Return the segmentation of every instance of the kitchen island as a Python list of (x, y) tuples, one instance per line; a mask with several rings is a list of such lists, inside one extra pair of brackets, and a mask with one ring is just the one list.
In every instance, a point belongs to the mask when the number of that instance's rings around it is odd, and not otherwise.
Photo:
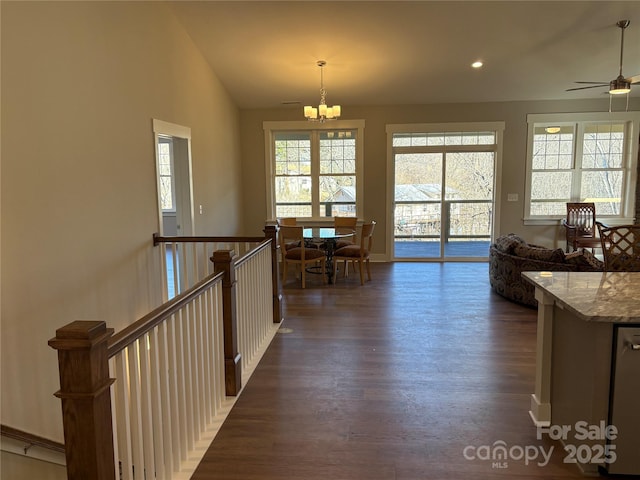
[(522, 276), (536, 287), (535, 297), (538, 302), (535, 391), (532, 395), (530, 415), (538, 430), (538, 436), (547, 435), (564, 443), (567, 453), (566, 461), (578, 464), (585, 473), (594, 473), (603, 468), (609, 473), (640, 475), (640, 337), (640, 272), (524, 272)]

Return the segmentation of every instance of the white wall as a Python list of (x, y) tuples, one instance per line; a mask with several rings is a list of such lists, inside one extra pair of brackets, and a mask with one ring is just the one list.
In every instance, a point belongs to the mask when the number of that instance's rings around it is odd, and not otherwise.
[(62, 434), (60, 401), (52, 395), (59, 388), (56, 353), (47, 344), (56, 329), (73, 320), (103, 320), (117, 330), (159, 305), (159, 254), (152, 246), (152, 234), (158, 230), (155, 165), (152, 118), (191, 127), (195, 203), (203, 205), (203, 215), (195, 215), (196, 234), (242, 234), (239, 123), (239, 114), (224, 88), (163, 2), (1, 2), (1, 18), (2, 171), (1, 180), (1, 326), (1, 423), (61, 442)]

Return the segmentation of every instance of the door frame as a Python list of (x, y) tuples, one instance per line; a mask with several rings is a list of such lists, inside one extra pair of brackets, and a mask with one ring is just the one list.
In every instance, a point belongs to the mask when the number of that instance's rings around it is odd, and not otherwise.
[(152, 118), (152, 125), (154, 137), (154, 149), (155, 153), (158, 223), (158, 231), (161, 235), (163, 231), (163, 214), (161, 206), (158, 148), (159, 136), (172, 137), (174, 140), (173, 155), (174, 167), (176, 207), (176, 221), (180, 228), (179, 235), (186, 236), (194, 236), (194, 215), (191, 146), (191, 128)]
[[(392, 124), (387, 124), (385, 129), (387, 136), (387, 168), (386, 175), (387, 183), (386, 188), (387, 192), (386, 199), (386, 247), (385, 256), (388, 261), (402, 261), (402, 258), (395, 258), (394, 247), (394, 213), (395, 191), (395, 160), (393, 144), (393, 135), (397, 133), (467, 132), (490, 131), (495, 132), (496, 139), (493, 186), (493, 219), (491, 229), (491, 242), (496, 236), (499, 231), (501, 190), (503, 137), (506, 122), (465, 122), (461, 123)], [(421, 261), (429, 262), (460, 261), (455, 258), (439, 257), (419, 259)], [(475, 259), (462, 259), (466, 261), (475, 261)]]

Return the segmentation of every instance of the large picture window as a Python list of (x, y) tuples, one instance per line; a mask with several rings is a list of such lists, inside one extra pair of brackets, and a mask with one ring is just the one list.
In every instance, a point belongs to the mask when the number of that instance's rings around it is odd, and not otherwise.
[(364, 122), (352, 122), (337, 121), (326, 124), (313, 124), (306, 122), (265, 122), (265, 128), (269, 178), (267, 192), (271, 218), (283, 217), (314, 218), (340, 216), (362, 216), (362, 147)]
[(526, 195), (525, 220), (532, 221), (556, 220), (566, 216), (566, 202), (595, 202), (598, 218), (620, 219), (626, 221), (632, 221), (638, 147), (638, 127), (640, 115), (634, 112), (617, 113), (528, 115), (527, 191)]

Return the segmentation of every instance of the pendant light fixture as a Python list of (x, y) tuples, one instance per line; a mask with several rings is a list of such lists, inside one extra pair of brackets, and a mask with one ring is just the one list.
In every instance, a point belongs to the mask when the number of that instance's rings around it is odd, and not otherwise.
[(326, 103), (326, 91), (323, 82), (323, 69), (326, 65), (326, 61), (320, 60), (316, 63), (320, 69), (320, 102), (317, 108), (312, 106), (304, 106), (304, 116), (310, 121), (315, 121), (322, 122), (340, 117), (341, 113), (341, 105), (327, 106)]

